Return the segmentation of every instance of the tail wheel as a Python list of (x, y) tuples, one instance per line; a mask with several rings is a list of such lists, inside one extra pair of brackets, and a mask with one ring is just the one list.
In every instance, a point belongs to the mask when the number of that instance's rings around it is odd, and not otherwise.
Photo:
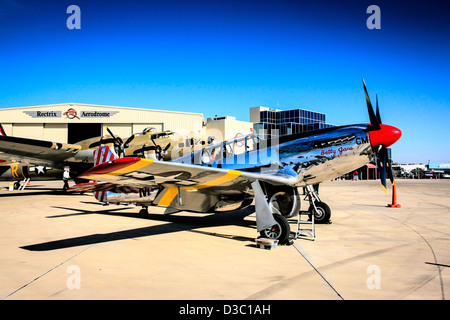
[(290, 226), (286, 218), (279, 214), (273, 214), (274, 220), (275, 218), (276, 223), (275, 225), (260, 232), (261, 237), (275, 240), (279, 240), (279, 243), (282, 244), (288, 241), (290, 233)]
[(148, 210), (147, 208), (143, 208), (139, 211), (138, 216), (138, 217), (143, 218), (148, 218), (149, 214), (148, 215)]
[(327, 204), (323, 202), (315, 202), (315, 207), (316, 205), (317, 210), (315, 210), (314, 205), (311, 205), (308, 210), (309, 211), (309, 215), (310, 219), (313, 213), (314, 215), (314, 222), (320, 224), (326, 224), (331, 223), (330, 218), (331, 220), (331, 210)]
[(290, 218), (297, 215), (300, 209), (300, 203), (301, 205), (300, 197), (296, 188), (287, 187), (289, 188), (274, 188), (270, 191), (268, 195), (269, 201), (269, 205), (272, 211), (280, 214), (286, 218)]

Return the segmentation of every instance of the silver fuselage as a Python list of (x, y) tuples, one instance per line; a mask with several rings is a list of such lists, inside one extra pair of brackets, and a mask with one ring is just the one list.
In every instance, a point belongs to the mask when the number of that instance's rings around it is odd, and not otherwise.
[(293, 186), (304, 186), (310, 184), (314, 184), (341, 176), (349, 172), (359, 168), (371, 161), (373, 153), (367, 131), (368, 125), (362, 124), (360, 125), (343, 126), (283, 136), (265, 140), (252, 135), (230, 140), (215, 144), (174, 161), (184, 163), (220, 168), (237, 170), (272, 175), (289, 176), (293, 177)]

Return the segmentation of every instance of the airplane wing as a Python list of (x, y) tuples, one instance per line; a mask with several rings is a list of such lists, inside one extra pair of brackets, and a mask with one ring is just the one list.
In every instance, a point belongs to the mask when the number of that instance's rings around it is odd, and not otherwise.
[[(268, 182), (275, 184), (295, 184), (297, 177), (289, 173), (268, 174), (258, 173), (251, 173), (242, 171), (171, 162), (158, 161), (133, 157), (126, 157), (98, 165), (79, 176), (80, 178), (94, 180), (109, 183), (109, 188), (116, 188), (131, 187), (136, 188), (155, 187), (162, 184), (164, 188), (157, 196), (154, 202), (159, 205), (177, 207), (177, 202), (182, 194), (191, 193), (190, 202), (196, 192), (214, 195), (229, 195), (247, 193), (251, 188), (250, 184), (256, 180)], [(79, 191), (76, 186), (69, 189), (69, 191)], [(91, 191), (97, 190), (98, 186), (92, 188)]]
[(65, 144), (48, 141), (31, 139), (16, 137), (0, 135), (0, 152), (3, 152), (0, 156), (1, 159), (19, 163), (37, 164), (51, 166), (55, 166), (56, 163), (64, 161), (74, 156), (81, 148), (79, 145)]

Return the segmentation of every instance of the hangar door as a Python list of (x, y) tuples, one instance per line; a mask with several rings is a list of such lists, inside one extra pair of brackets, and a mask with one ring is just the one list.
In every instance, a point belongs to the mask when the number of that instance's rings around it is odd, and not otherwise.
[(43, 124), (32, 124), (24, 123), (26, 124), (19, 123), (15, 123), (12, 127), (12, 132), (8, 135), (25, 138), (42, 140), (43, 138)]
[(83, 140), (94, 137), (101, 136), (102, 130), (102, 124), (98, 123), (68, 123), (68, 137), (67, 142), (70, 144), (76, 143)]
[(44, 123), (43, 140), (52, 141), (62, 143), (67, 143), (67, 124), (63, 123)]

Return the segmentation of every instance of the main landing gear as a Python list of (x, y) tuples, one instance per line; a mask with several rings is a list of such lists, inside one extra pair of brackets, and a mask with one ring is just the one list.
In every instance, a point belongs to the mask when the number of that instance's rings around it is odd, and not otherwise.
[[(282, 186), (274, 186), (266, 185), (266, 192), (269, 205), (271, 212), (279, 214), (286, 218), (290, 218), (294, 217), (299, 213), (301, 205), (300, 196), (296, 187)], [(314, 185), (309, 185), (303, 188), (305, 199), (309, 202), (309, 206), (308, 210), (310, 219), (313, 213), (315, 218), (315, 223), (324, 224), (328, 224), (332, 222), (330, 221), (331, 215), (331, 211), (329, 207), (326, 203), (322, 202), (318, 195), (318, 184)]]
[[(287, 219), (299, 214), (300, 210), (300, 197), (298, 193), (297, 188), (284, 186), (266, 186), (266, 194), (262, 193), (258, 180), (251, 184), (255, 193), (255, 203), (257, 219), (257, 228), (261, 237), (278, 240), (281, 245), (289, 242), (290, 226)], [(312, 185), (309, 185), (304, 188), (305, 200), (308, 200), (310, 205), (308, 211), (308, 213), (311, 219), (313, 214), (315, 223), (327, 224), (331, 223), (331, 211), (328, 205), (320, 200), (318, 193), (318, 188)]]
[(257, 229), (261, 237), (279, 241), (280, 244), (286, 244), (289, 240), (290, 230), (290, 226), (287, 220), (283, 215), (284, 214), (289, 215), (291, 210), (290, 205), (285, 205), (289, 197), (284, 191), (282, 192), (275, 187), (266, 185), (265, 188), (267, 192), (264, 192), (260, 182), (256, 180), (251, 184), (254, 192)]
[(273, 213), (273, 217), (275, 220), (276, 224), (271, 226), (271, 227), (264, 229), (260, 232), (260, 236), (264, 238), (267, 238), (275, 240), (279, 240), (280, 245), (281, 244), (285, 244), (289, 239), (290, 231), (290, 227), (289, 223), (286, 218), (279, 214), (275, 213)]
[(314, 213), (314, 217), (315, 223), (322, 224), (331, 224), (331, 210), (327, 204), (321, 201), (318, 195), (318, 184), (317, 189), (312, 185), (307, 185), (304, 189), (304, 194), (306, 194), (306, 197), (310, 204), (310, 206), (308, 210), (310, 219)]

